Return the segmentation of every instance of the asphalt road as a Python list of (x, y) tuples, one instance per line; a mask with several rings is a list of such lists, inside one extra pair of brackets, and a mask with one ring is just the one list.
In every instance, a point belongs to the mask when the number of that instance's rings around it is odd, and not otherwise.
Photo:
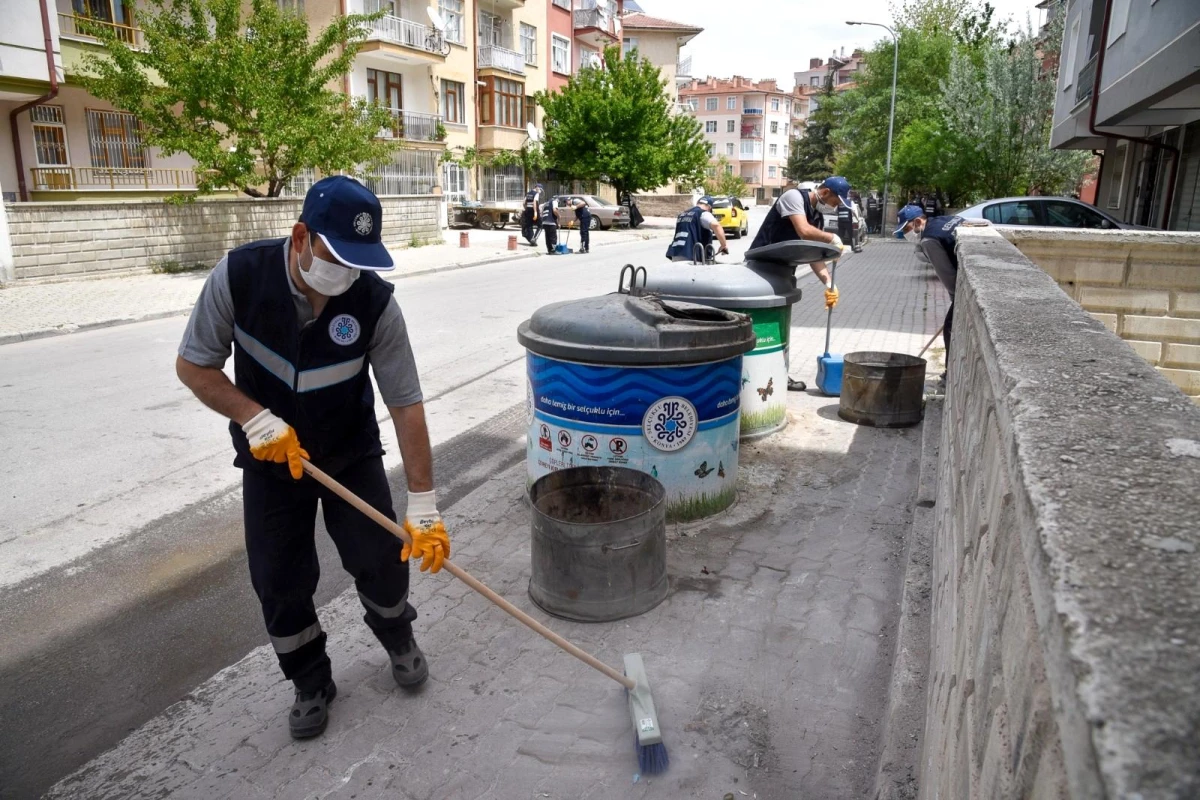
[[(0, 783), (0, 798), (36, 797), (57, 780), (108, 748), (213, 674), (267, 640), (246, 573), (238, 478), (223, 421), (200, 406), (174, 378), (172, 363), (184, 319), (168, 319), (5, 346), (0, 394), (0, 447), (11, 457), (0, 498)], [(592, 255), (528, 259), (406, 279), (397, 285), (425, 390), (442, 510), (523, 456), (524, 352), (514, 336), (518, 324), (545, 303), (614, 291), (622, 264), (658, 264), (667, 244), (655, 242), (604, 248)], [(325, 603), (350, 585), (318, 520), (318, 540), (323, 570), (317, 605)], [(404, 480), (397, 456), (388, 456), (394, 492), (403, 501)], [(385, 446), (395, 451), (389, 425), (385, 427)], [(734, 243), (734, 262), (749, 242)]]

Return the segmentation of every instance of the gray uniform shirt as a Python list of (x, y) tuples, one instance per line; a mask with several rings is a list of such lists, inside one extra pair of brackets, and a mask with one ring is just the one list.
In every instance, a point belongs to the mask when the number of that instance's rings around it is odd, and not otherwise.
[[(234, 310), (228, 270), (228, 260), (226, 256), (219, 261), (206, 281), (187, 324), (178, 352), (183, 359), (198, 366), (221, 369), (232, 353)], [(368, 347), (368, 355), (381, 396), (387, 406), (400, 407), (422, 402), (423, 397), (404, 319), (394, 296), (379, 319)], [(316, 320), (312, 307), (288, 275), (290, 294), (303, 330)], [(283, 246), (279, 268), (286, 272), (291, 245), (289, 239)]]

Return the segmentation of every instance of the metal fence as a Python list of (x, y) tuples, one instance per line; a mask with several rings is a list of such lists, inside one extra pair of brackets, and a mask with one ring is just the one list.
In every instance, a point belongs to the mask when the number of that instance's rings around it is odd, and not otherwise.
[(525, 58), (523, 54), (496, 45), (486, 45), (480, 47), (478, 51), (478, 68), (496, 68), (514, 74), (525, 75)]
[(439, 167), (440, 153), (435, 151), (421, 150), (402, 150), (396, 154), (394, 162), (376, 169), (372, 174), (365, 177), (365, 184), (376, 194), (381, 196), (390, 195), (430, 194), (434, 186), (439, 184), (439, 178), (441, 171)]
[(480, 188), (481, 200), (486, 203), (496, 203), (519, 202), (523, 200), (526, 193), (523, 169), (519, 166), (498, 167), (486, 166), (482, 169), (482, 184)]
[(34, 191), (67, 191), (93, 189), (154, 190), (187, 189), (195, 188), (196, 182), (195, 172), (191, 169), (157, 168), (52, 167), (38, 167), (30, 169)]
[(437, 115), (406, 111), (402, 109), (387, 109), (393, 116), (394, 123), (392, 128), (381, 131), (381, 138), (397, 138), (413, 141), (441, 141), (444, 137), (444, 129), (439, 129), (442, 121), (441, 115)]
[[(374, 31), (383, 39), (412, 48), (432, 53), (441, 54), (443, 50), (443, 40), (439, 32), (420, 23), (397, 17), (388, 15), (369, 23)], [(373, 4), (367, 3), (368, 13), (374, 13)]]
[(102, 34), (110, 33), (119, 40), (132, 47), (141, 48), (144, 44), (144, 35), (141, 29), (123, 24), (72, 13), (60, 13), (58, 15), (60, 35), (83, 37), (94, 39), (100, 39)]

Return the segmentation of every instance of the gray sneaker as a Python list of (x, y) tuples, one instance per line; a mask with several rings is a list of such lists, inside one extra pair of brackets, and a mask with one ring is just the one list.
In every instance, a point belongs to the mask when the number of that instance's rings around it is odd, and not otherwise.
[(297, 689), (296, 698), (288, 716), (290, 733), (293, 739), (306, 739), (318, 736), (326, 729), (328, 718), (328, 705), (335, 699), (337, 691), (335, 684), (331, 679), (327, 686), (315, 692), (302, 692)]
[(392, 663), (392, 673), (395, 681), (402, 688), (408, 690), (415, 689), (425, 682), (429, 674), (427, 660), (413, 638), (396, 650), (389, 650), (388, 653)]

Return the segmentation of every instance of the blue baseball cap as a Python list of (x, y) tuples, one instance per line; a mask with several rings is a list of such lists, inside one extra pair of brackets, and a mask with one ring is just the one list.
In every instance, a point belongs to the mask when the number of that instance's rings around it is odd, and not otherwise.
[(836, 176), (832, 176), (825, 179), (817, 188), (824, 188), (833, 191), (839, 198), (844, 206), (851, 207), (848, 197), (850, 190), (850, 184), (844, 177)]
[(902, 239), (905, 227), (916, 218), (924, 215), (924, 211), (921, 206), (914, 204), (909, 204), (900, 209), (897, 219), (898, 226), (894, 233), (896, 239)]
[(362, 184), (350, 177), (336, 175), (324, 178), (314, 184), (306, 194), (300, 219), (312, 233), (316, 233), (335, 258), (345, 266), (367, 271), (384, 271), (394, 269), (393, 257), (382, 243), (382, 208), (377, 196)]
[(714, 198), (708, 195), (704, 195), (697, 200), (697, 205), (702, 204), (707, 205), (711, 208), (714, 203)]

